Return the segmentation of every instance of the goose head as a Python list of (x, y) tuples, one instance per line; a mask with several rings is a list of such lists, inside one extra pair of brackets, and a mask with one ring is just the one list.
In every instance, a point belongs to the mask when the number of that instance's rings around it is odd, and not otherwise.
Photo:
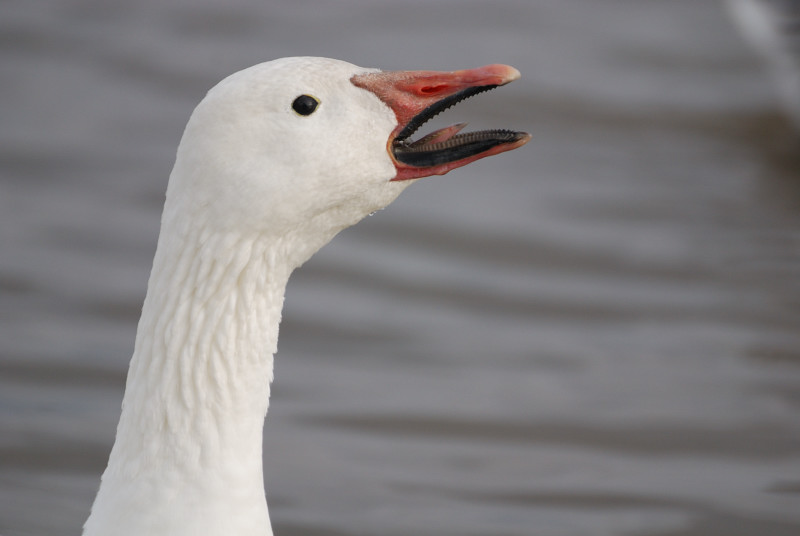
[(494, 66), (455, 72), (385, 72), (322, 58), (289, 58), (261, 64), (232, 75), (211, 89), (192, 114), (184, 133), (168, 187), (161, 232), (137, 335), (115, 444), (84, 535), (271, 534), (263, 486), (261, 442), (285, 286), (289, 273), (341, 230), (389, 203), (416, 178), (443, 173), (483, 157), (521, 146), (529, 135), (504, 130), (459, 134), (463, 124), (445, 128), (411, 141), (419, 127), (433, 115), (473, 94), (510, 81), (519, 75), (512, 67)]
[(297, 57), (262, 63), (229, 76), (209, 91), (191, 116), (182, 139), (168, 190), (164, 217), (202, 223), (215, 231), (249, 232), (283, 237), (303, 232), (305, 242), (319, 242), (298, 260), (302, 261), (337, 232), (389, 204), (412, 180), (425, 176), (444, 173), (478, 159), (521, 146), (529, 140), (529, 134), (502, 130), (457, 135), (463, 124), (442, 129), (412, 143), (411, 136), (427, 119), (468, 96), (512, 81), (520, 75), (514, 68), (498, 65), (458, 72), (406, 71), (385, 72), (327, 58)]

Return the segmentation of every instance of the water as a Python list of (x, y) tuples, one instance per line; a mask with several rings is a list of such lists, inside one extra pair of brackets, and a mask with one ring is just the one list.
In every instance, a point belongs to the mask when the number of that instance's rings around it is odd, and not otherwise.
[(768, 77), (717, 1), (548, 0), (509, 2), (255, 2), (102, 2), (63, 0), (3, 3), (0, 9), (0, 475), (0, 535), (79, 534), (113, 440), (126, 368), (154, 248), (166, 180), (182, 128), (194, 105), (217, 79), (251, 64), (285, 55), (326, 55), (388, 69), (456, 69), (503, 61), (521, 69), (524, 79), (458, 106), (430, 128), (466, 120), (475, 128), (507, 127), (529, 130), (535, 137), (527, 147), (412, 186), (395, 204), (336, 238), (292, 278), (288, 291), (271, 408), (265, 431), (265, 468), (271, 515), (278, 536), (403, 535), (783, 536), (800, 534), (800, 158), (789, 123), (781, 114)]

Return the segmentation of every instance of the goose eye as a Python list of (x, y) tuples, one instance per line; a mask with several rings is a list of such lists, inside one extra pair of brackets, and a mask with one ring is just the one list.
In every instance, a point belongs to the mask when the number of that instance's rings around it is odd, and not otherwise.
[(308, 116), (314, 112), (319, 104), (319, 101), (315, 98), (309, 95), (300, 95), (292, 102), (292, 107), (295, 112), (302, 116)]

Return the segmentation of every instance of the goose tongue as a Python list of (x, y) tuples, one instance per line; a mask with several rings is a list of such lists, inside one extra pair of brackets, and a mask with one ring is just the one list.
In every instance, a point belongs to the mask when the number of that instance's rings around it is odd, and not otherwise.
[(416, 141), (408, 143), (409, 148), (424, 146), (445, 142), (451, 138), (465, 127), (466, 127), (467, 123), (459, 123), (449, 127), (443, 128), (435, 131), (423, 137)]
[(519, 78), (520, 74), (515, 68), (504, 65), (490, 65), (474, 69), (449, 72), (427, 71), (393, 71), (369, 73), (354, 76), (351, 81), (355, 86), (371, 91), (394, 111), (398, 124), (388, 140), (388, 150), (394, 161), (398, 173), (393, 180), (403, 180), (443, 174), (481, 158), (518, 148), (529, 141), (530, 134), (507, 130), (488, 130), (459, 134), (466, 124), (461, 123), (438, 130), (415, 141), (409, 139), (425, 122), (446, 109), (471, 96), (508, 83)]

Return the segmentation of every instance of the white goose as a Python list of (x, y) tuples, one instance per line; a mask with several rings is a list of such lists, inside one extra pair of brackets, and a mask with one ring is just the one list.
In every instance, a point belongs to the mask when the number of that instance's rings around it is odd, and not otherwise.
[(478, 159), (519, 147), (529, 141), (529, 134), (502, 130), (457, 134), (463, 125), (444, 128), (411, 143), (410, 136), (433, 115), (469, 96), (516, 79), (519, 71), (501, 64), (457, 72), (384, 72), (324, 58), (287, 58), (254, 66), (228, 77), (211, 90), (194, 111), (185, 130), (169, 182), (156, 253), (136, 337), (115, 444), (84, 531), (84, 536), (157, 535), (271, 535), (262, 471), (262, 429), (268, 405), (284, 290), (289, 274), (341, 230), (389, 204), (414, 178), (443, 173)]

